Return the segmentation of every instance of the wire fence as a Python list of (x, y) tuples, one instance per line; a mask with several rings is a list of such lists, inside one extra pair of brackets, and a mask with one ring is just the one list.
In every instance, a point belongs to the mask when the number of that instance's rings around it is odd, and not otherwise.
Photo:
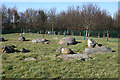
[[(66, 31), (66, 35), (79, 36), (86, 36), (86, 31), (82, 30), (83, 31), (75, 30), (65, 30), (67, 31), (63, 30), (55, 30), (52, 32), (53, 31), (39, 30), (33, 30), (35, 29), (31, 30), (29, 29), (27, 30), (23, 30), (24, 33), (32, 33), (45, 34), (49, 34), (60, 35), (64, 35), (64, 34)], [(107, 37), (107, 31), (90, 31), (89, 33), (89, 37), (99, 37), (97, 38), (103, 37)], [(108, 31), (108, 37), (114, 38), (118, 38), (119, 36), (119, 32), (117, 31)], [(2, 32), (2, 34), (17, 33), (21, 33), (21, 29), (17, 30), (9, 30), (5, 29), (7, 30), (3, 29)]]

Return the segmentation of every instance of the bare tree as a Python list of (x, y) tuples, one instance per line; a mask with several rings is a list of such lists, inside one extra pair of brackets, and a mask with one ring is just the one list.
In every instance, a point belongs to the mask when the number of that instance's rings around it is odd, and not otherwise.
[(86, 36), (89, 36), (91, 34), (89, 33), (88, 35), (88, 31), (90, 31), (94, 25), (93, 24), (95, 20), (93, 16), (94, 16), (94, 14), (100, 10), (97, 6), (92, 4), (87, 4), (89, 5), (83, 5), (81, 13), (81, 17), (82, 19), (81, 23), (84, 27), (84, 28), (86, 31)]
[(8, 10), (7, 12), (7, 9), (5, 5), (2, 5), (2, 29), (8, 28), (8, 21), (9, 23), (8, 19), (9, 21), (7, 14)]
[(2, 28), (5, 29), (15, 30), (20, 29), (26, 29), (47, 30), (51, 30), (53, 32), (55, 30), (86, 30), (86, 36), (90, 36), (90, 30), (103, 30), (101, 31), (108, 30), (118, 30), (118, 26), (120, 17), (119, 15), (120, 11), (116, 13), (115, 14), (114, 18), (112, 18), (106, 10), (100, 10), (100, 8), (98, 8), (96, 4), (89, 3), (88, 5), (83, 5), (81, 9), (79, 6), (73, 7), (75, 6), (70, 6), (67, 11), (61, 11), (61, 12), (56, 14), (56, 8), (53, 8), (48, 11), (48, 13), (42, 10), (35, 10), (31, 8), (32, 9), (28, 9), (24, 12), (18, 12), (16, 7), (10, 8), (6, 8), (6, 6), (2, 5)]
[(48, 23), (51, 28), (52, 32), (53, 33), (56, 26), (56, 8), (54, 8), (50, 9), (50, 11), (48, 13)]
[(119, 16), (120, 11), (119, 9), (116, 13), (115, 11), (114, 18), (114, 25), (113, 23), (114, 27), (114, 30), (120, 30), (119, 26), (120, 26), (119, 22), (120, 18), (120, 14)]

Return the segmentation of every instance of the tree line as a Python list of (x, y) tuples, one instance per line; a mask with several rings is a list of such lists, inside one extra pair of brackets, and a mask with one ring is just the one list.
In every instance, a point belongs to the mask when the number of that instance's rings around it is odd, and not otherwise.
[(29, 29), (34, 30), (32, 29), (41, 30), (46, 30), (50, 31), (59, 30), (86, 30), (86, 32), (97, 30), (102, 31), (110, 30), (114, 30), (115, 31), (119, 29), (118, 24), (118, 19), (120, 19), (120, 15), (118, 15), (118, 11), (115, 12), (113, 18), (111, 16), (106, 10), (102, 10), (95, 4), (90, 3), (86, 5), (84, 5), (80, 8), (79, 6), (73, 7), (75, 6), (71, 6), (65, 11), (61, 11), (60, 13), (56, 13), (56, 8), (53, 8), (48, 11), (40, 10), (35, 10), (31, 8), (32, 9), (26, 9), (26, 11), (22, 12), (18, 12), (17, 8), (16, 6), (12, 8), (8, 8), (4, 5), (2, 5), (2, 30), (16, 30), (23, 29), (27, 30)]

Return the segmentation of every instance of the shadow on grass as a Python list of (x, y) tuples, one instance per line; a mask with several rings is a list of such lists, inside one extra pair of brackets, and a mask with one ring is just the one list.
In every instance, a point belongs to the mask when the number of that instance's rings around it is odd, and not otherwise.
[(24, 41), (31, 41), (28, 39), (26, 40)]
[(15, 50), (15, 52), (20, 53), (27, 53), (31, 51), (29, 50), (25, 50), (27, 49), (23, 50), (25, 51)]
[(0, 42), (5, 42), (9, 40), (3, 40), (1, 41), (0, 39)]
[(99, 44), (97, 45), (101, 47), (102, 45), (103, 44)]
[(117, 52), (114, 50), (112, 50), (112, 52)]
[(66, 45), (75, 45), (79, 43), (83, 43), (79, 41), (76, 41), (76, 43), (70, 44), (69, 43)]
[(77, 41), (76, 44), (81, 43), (83, 42)]

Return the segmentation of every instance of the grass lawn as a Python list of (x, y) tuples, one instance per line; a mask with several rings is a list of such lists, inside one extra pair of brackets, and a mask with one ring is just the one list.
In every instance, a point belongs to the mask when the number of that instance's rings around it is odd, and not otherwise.
[[(78, 52), (83, 52), (86, 47), (87, 49), (87, 38), (88, 38), (87, 36), (85, 41), (83, 37), (84, 36), (72, 36), (75, 37), (77, 41), (82, 42), (75, 45), (66, 46), (60, 45), (57, 44), (57, 42), (65, 36), (61, 35), (44, 35), (45, 38), (49, 40), (50, 40), (50, 44), (35, 43), (31, 43), (34, 38), (42, 38), (42, 34), (28, 33), (24, 34), (24, 36), (25, 38), (31, 40), (29, 41), (23, 41), (25, 42), (18, 41), (18, 38), (21, 36), (16, 33), (13, 34), (4, 34), (1, 36), (8, 40), (9, 41), (2, 42), (2, 44), (0, 44), (1, 45), (5, 44), (6, 45), (14, 45), (16, 46), (15, 50), (21, 50), (19, 49), (24, 48), (30, 50), (30, 52), (26, 53), (21, 53), (17, 52), (6, 54), (8, 53), (0, 54), (1, 56), (2, 54), (2, 77), (5, 78), (118, 78), (118, 65), (119, 67), (118, 60), (118, 39), (112, 38), (109, 39), (109, 41), (106, 41), (106, 38), (91, 38), (93, 39), (104, 46), (110, 47), (111, 49), (116, 51), (117, 52), (110, 53), (106, 53), (102, 54), (98, 53), (99, 54), (95, 54), (89, 55), (94, 59), (89, 59), (85, 61), (73, 60), (64, 60), (58, 57), (55, 56), (59, 54), (61, 54), (54, 51), (58, 48), (63, 46), (64, 47), (68, 47), (72, 49), (73, 51)], [(38, 59), (38, 60), (33, 60), (27, 61), (23, 60), (28, 57), (33, 57)], [(46, 61), (43, 61), (39, 60), (41, 58)], [(56, 38), (57, 36), (57, 40), (52, 38)]]

